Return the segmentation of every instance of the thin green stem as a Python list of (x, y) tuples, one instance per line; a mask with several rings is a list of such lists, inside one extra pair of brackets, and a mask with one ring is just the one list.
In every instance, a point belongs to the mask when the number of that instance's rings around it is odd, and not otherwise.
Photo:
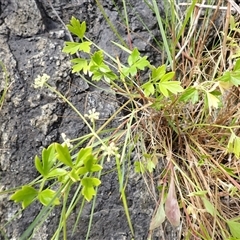
[(48, 84), (46, 82), (45, 84), (51, 91), (55, 93), (59, 96), (66, 102), (67, 102), (69, 106), (73, 109), (84, 122), (88, 127), (96, 139), (97, 138), (105, 147), (105, 144), (100, 137), (99, 137), (91, 126), (81, 113), (77, 110), (75, 106), (63, 95), (58, 91)]

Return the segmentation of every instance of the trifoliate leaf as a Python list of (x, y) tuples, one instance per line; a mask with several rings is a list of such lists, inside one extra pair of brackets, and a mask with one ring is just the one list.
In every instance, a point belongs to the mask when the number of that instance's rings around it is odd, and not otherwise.
[(98, 66), (99, 68), (98, 69), (102, 74), (103, 72), (103, 75), (106, 73), (112, 72), (111, 71), (109, 67), (110, 66), (105, 65), (107, 64), (102, 63), (102, 64)]
[(103, 74), (99, 71), (94, 71), (92, 76), (92, 80), (96, 81), (100, 81), (103, 77)]
[(122, 74), (125, 76), (129, 76), (127, 75), (131, 74), (131, 76), (135, 76), (137, 74), (137, 70), (140, 69), (140, 70), (144, 70), (144, 68), (150, 65), (149, 60), (148, 62), (146, 55), (145, 57), (141, 57), (139, 52), (137, 48), (135, 48), (132, 52), (128, 58), (128, 61), (129, 67), (126, 67), (122, 69)]
[(102, 170), (102, 166), (96, 163), (97, 159), (93, 157), (95, 156), (91, 155), (87, 156), (89, 157), (85, 157), (83, 161), (84, 165), (85, 166), (81, 167), (77, 170), (77, 174), (80, 175), (82, 175), (86, 173), (95, 172)]
[(146, 56), (144, 57), (143, 57), (136, 62), (135, 64), (138, 69), (143, 70), (145, 69), (145, 67), (149, 66), (149, 61), (148, 61)]
[(80, 180), (79, 174), (78, 173), (76, 169), (72, 169), (70, 173), (69, 172), (69, 176), (73, 182), (76, 182)]
[(16, 202), (22, 202), (22, 208), (24, 209), (32, 203), (37, 196), (38, 193), (37, 190), (30, 186), (22, 186), (22, 189), (19, 190), (14, 193), (10, 198), (10, 199), (15, 201)]
[(147, 160), (147, 168), (148, 172), (152, 173), (155, 168), (155, 165), (152, 160), (148, 159), (150, 160)]
[(96, 195), (96, 191), (95, 191), (94, 187), (98, 186), (102, 183), (101, 182), (99, 179), (95, 178), (86, 177), (82, 179), (81, 182), (83, 186), (82, 193), (85, 198), (87, 201), (91, 201), (92, 197)]
[(93, 61), (90, 66), (90, 70), (92, 73), (92, 80), (98, 81), (102, 79), (103, 78), (108, 82), (109, 82), (116, 79), (117, 77), (107, 65), (103, 62), (99, 65), (95, 65)]
[(87, 41), (83, 42), (79, 44), (79, 49), (77, 50), (85, 52), (86, 53), (90, 53), (91, 48), (90, 47), (92, 43)]
[(109, 83), (114, 80), (118, 78), (117, 75), (112, 72), (108, 72), (104, 74), (104, 77), (105, 81)]
[[(137, 72), (137, 68), (135, 64), (133, 65), (132, 66), (128, 68), (128, 72), (132, 77), (136, 76)], [(128, 75), (128, 74), (127, 73), (127, 75)]]

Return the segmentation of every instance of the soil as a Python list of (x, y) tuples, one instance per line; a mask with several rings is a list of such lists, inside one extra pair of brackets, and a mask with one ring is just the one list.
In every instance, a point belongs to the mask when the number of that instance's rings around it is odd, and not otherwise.
[[(33, 164), (34, 156), (40, 153), (43, 147), (47, 147), (52, 142), (62, 142), (61, 133), (65, 133), (70, 139), (85, 135), (88, 131), (86, 125), (77, 117), (67, 104), (60, 100), (56, 95), (44, 88), (39, 90), (33, 87), (33, 80), (39, 75), (46, 73), (51, 76), (49, 83), (66, 96), (83, 114), (94, 107), (101, 114), (100, 118), (105, 119), (112, 115), (118, 106), (118, 102), (112, 100), (115, 96), (106, 91), (91, 86), (78, 76), (71, 73), (70, 57), (61, 51), (65, 41), (69, 39), (68, 33), (58, 17), (67, 25), (72, 16), (87, 22), (88, 30), (88, 37), (106, 51), (114, 56), (124, 57), (121, 51), (110, 42), (118, 40), (108, 25), (94, 0), (0, 0), (0, 59), (6, 67), (9, 74), (10, 86), (3, 106), (0, 111), (0, 190), (6, 190), (28, 183), (38, 176)], [(116, 171), (103, 176), (97, 199), (91, 231), (89, 239), (95, 240), (106, 239), (120, 240), (129, 239), (147, 239), (149, 226), (156, 204), (149, 195), (146, 185), (141, 176), (132, 170), (129, 176), (128, 186), (126, 190), (131, 218), (135, 233), (133, 237), (129, 228), (118, 189), (118, 184)], [(132, 43), (135, 46), (153, 62), (159, 62), (160, 54), (155, 52), (149, 45), (154, 41), (147, 33), (138, 17), (140, 16), (156, 38), (160, 39), (155, 18), (143, 1), (131, 0), (128, 6), (130, 27), (133, 32)], [(19, 211), (20, 206), (9, 200), (9, 195), (0, 195), (0, 239), (18, 239), (37, 216), (42, 207), (37, 203), (32, 205), (21, 213), (16, 219), (5, 225)], [(115, 1), (116, 5), (111, 0), (100, 1), (109, 19), (126, 41), (130, 40), (120, 14), (123, 10), (122, 1)], [(60, 209), (56, 209), (38, 230), (34, 232), (32, 239), (50, 239), (58, 224)], [(85, 206), (81, 219), (73, 236), (69, 233), (68, 239), (85, 239), (88, 226), (91, 207), (91, 202)], [(153, 235), (155, 239), (177, 239), (177, 232), (168, 225), (164, 224), (166, 228), (157, 230)], [(68, 220), (69, 227), (74, 225), (78, 213), (76, 209), (74, 214)], [(0, 93), (3, 93), (4, 85), (4, 78), (1, 72), (0, 77)], [(103, 170), (106, 172), (114, 167), (113, 163), (106, 163)], [(162, 9), (162, 1), (159, 1), (159, 8)]]

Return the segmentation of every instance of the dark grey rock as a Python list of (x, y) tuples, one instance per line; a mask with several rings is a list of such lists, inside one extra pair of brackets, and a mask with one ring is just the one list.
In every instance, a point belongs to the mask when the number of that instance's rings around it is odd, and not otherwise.
[(26, 1), (22, 1), (8, 0), (6, 5), (4, 7), (4, 2), (2, 8), (3, 13), (4, 21), (7, 27), (9, 28), (12, 35), (27, 37), (32, 36), (44, 30), (45, 27), (44, 27), (41, 14), (39, 10), (35, 1), (30, 0)]
[[(19, 1), (11, 0), (0, 0), (0, 58), (6, 66), (10, 77), (10, 86), (3, 107), (0, 111), (0, 191), (14, 188), (32, 181), (38, 175), (33, 165), (34, 156), (40, 153), (42, 148), (55, 141), (62, 141), (60, 136), (63, 132), (70, 138), (79, 137), (89, 132), (85, 124), (67, 104), (47, 89), (35, 89), (33, 85), (34, 79), (39, 75), (46, 73), (51, 77), (49, 84), (58, 90), (70, 100), (82, 114), (93, 108), (100, 112), (101, 124), (114, 113), (118, 105), (114, 93), (110, 92), (104, 84), (99, 84), (101, 89), (91, 86), (79, 76), (71, 74), (70, 57), (61, 52), (65, 40), (69, 39), (66, 29), (59, 20), (58, 15), (66, 25), (73, 15), (81, 21), (86, 20), (88, 28), (88, 36), (113, 56), (122, 55), (120, 49), (113, 45), (111, 41), (118, 41), (104, 19), (94, 0), (41, 0), (23, 0)], [(103, 176), (96, 203), (92, 228), (89, 239), (131, 239), (131, 235), (126, 218), (118, 189), (118, 183), (116, 171)], [(150, 198), (145, 184), (142, 178), (132, 173), (126, 190), (131, 218), (136, 233), (135, 240), (147, 239), (148, 228), (155, 206), (154, 201)], [(3, 232), (8, 239), (18, 239), (41, 210), (40, 204), (34, 203), (9, 224), (4, 226), (19, 211), (20, 207), (7, 199), (7, 195), (0, 195), (0, 239), (4, 239)], [(154, 16), (142, 1), (132, 1), (130, 12), (130, 26), (133, 32), (133, 44), (150, 56), (153, 62), (160, 58), (159, 53), (154, 58), (154, 54), (148, 45), (152, 40), (136, 16), (138, 13), (151, 30), (155, 28)], [(128, 44), (128, 38), (125, 27), (119, 24), (120, 20), (119, 11), (123, 11), (122, 6), (122, 1), (116, 1), (116, 6), (110, 1), (103, 1), (104, 8), (110, 20)], [(35, 230), (32, 239), (50, 239), (58, 224), (60, 209), (56, 208), (40, 228)], [(91, 203), (86, 205), (75, 233), (68, 239), (85, 239), (91, 208)], [(78, 214), (77, 210), (68, 220), (69, 228), (73, 226)], [(107, 163), (104, 167), (105, 172), (115, 167), (113, 163)], [(5, 88), (4, 79), (0, 74), (0, 92)], [(111, 126), (118, 126), (119, 122), (113, 121)]]

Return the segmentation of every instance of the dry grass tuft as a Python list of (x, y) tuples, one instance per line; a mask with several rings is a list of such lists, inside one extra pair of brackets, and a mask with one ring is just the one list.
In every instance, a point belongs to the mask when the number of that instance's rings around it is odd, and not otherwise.
[[(228, 220), (239, 217), (240, 195), (240, 161), (239, 157), (228, 151), (229, 140), (232, 133), (239, 137), (240, 122), (239, 97), (240, 92), (238, 87), (233, 86), (229, 90), (224, 92), (221, 99), (221, 108), (215, 109), (209, 114), (204, 97), (200, 95), (198, 103), (181, 103), (177, 97), (174, 101), (165, 100), (160, 111), (156, 111), (149, 108), (144, 109), (135, 131), (144, 133), (145, 147), (152, 155), (154, 159), (161, 161), (160, 165), (166, 167), (155, 179), (152, 173), (150, 177), (163, 186), (162, 191), (166, 191), (171, 175), (174, 171), (175, 184), (182, 214), (182, 239), (229, 239), (233, 235), (229, 229)], [(214, 81), (228, 71), (232, 70), (235, 60), (234, 54), (240, 49), (234, 42), (239, 43), (239, 32), (230, 28), (231, 11), (233, 7), (229, 1), (223, 10), (223, 3), (219, 0), (217, 5), (211, 7), (211, 12), (207, 7), (203, 10), (200, 5), (196, 6), (191, 18), (194, 25), (190, 25), (176, 45), (178, 49), (174, 64), (177, 76), (185, 87), (194, 86), (209, 82), (209, 89), (213, 86)], [(223, 19), (220, 24), (217, 20), (220, 15)], [(164, 200), (161, 192), (160, 202)], [(152, 195), (158, 196), (159, 192)], [(191, 34), (192, 29), (196, 30)], [(236, 21), (235, 26), (239, 25)]]

